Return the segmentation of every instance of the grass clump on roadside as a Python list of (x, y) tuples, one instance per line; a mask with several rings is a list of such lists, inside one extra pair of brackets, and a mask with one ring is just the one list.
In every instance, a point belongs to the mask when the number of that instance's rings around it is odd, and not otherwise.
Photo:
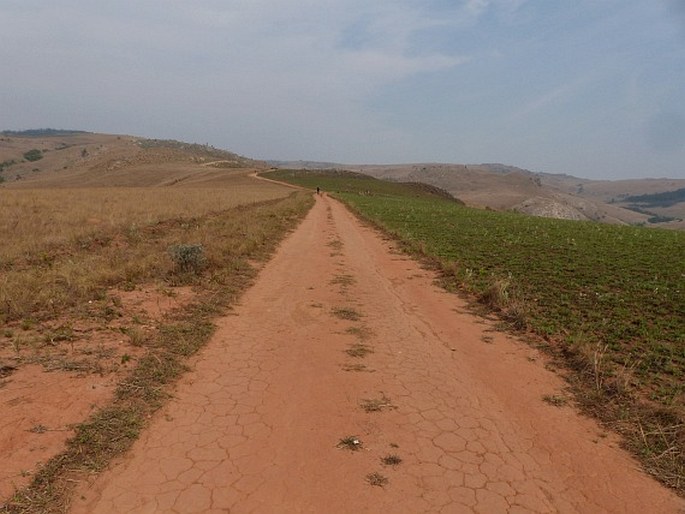
[[(168, 387), (186, 368), (186, 360), (208, 341), (214, 330), (213, 318), (225, 311), (251, 283), (257, 272), (247, 261), (264, 261), (274, 250), (278, 242), (304, 215), (314, 202), (309, 194), (296, 193), (287, 198), (238, 207), (188, 220), (171, 220), (157, 223), (141, 229), (142, 236), (135, 245), (128, 246), (125, 253), (130, 253), (128, 273), (110, 275), (105, 273), (89, 278), (98, 290), (151, 280), (176, 281), (179, 274), (184, 274), (184, 283), (191, 285), (195, 291), (193, 303), (168, 313), (154, 335), (147, 337), (129, 333), (145, 351), (126, 378), (118, 385), (112, 403), (93, 414), (88, 420), (76, 427), (76, 434), (68, 443), (65, 451), (47, 462), (38, 472), (29, 486), (15, 494), (0, 510), (9, 513), (46, 512), (65, 512), (69, 503), (69, 493), (74, 482), (81, 474), (101, 470), (116, 456), (128, 449), (154, 412), (168, 396)], [(173, 269), (173, 263), (165, 259), (165, 250), (176, 240), (201, 241), (207, 259), (200, 272), (192, 274), (192, 281), (186, 270)], [(105, 245), (80, 252), (70, 247), (65, 249), (67, 259), (82, 266), (93, 259), (118, 260), (118, 249)], [(86, 312), (82, 304), (88, 305), (88, 295), (79, 295), (72, 302), (61, 305), (60, 315), (78, 316)], [(35, 312), (25, 309), (22, 314), (34, 312), (37, 318), (46, 319), (54, 312), (34, 304)], [(68, 337), (67, 329), (55, 331), (56, 337)], [(4, 315), (12, 319), (14, 313), (5, 311)], [(61, 266), (61, 259), (56, 259), (54, 266)]]
[(368, 483), (373, 486), (384, 487), (389, 483), (389, 479), (383, 475), (377, 472), (369, 473), (365, 478)]
[(364, 358), (369, 354), (374, 353), (374, 350), (370, 347), (364, 344), (360, 343), (354, 343), (348, 347), (345, 351), (348, 356), (356, 358)]
[(361, 319), (361, 314), (355, 309), (348, 307), (339, 307), (332, 310), (333, 315), (341, 319), (351, 321), (357, 321)]
[(349, 205), (355, 212), (401, 241), (407, 251), (428, 260), (441, 271), (445, 287), (464, 291), (486, 309), (497, 312), (511, 328), (537, 336), (537, 344), (544, 347), (571, 371), (570, 377), (579, 405), (626, 436), (627, 445), (639, 456), (650, 473), (685, 494), (685, 300), (685, 232), (540, 218), (520, 214), (467, 208), (432, 191), (414, 186), (385, 182), (357, 174), (292, 171), (275, 171), (274, 176), (309, 187), (317, 184)]
[(389, 454), (381, 458), (381, 461), (383, 465), (388, 466), (396, 466), (402, 463), (403, 460), (399, 455), (395, 454)]
[(360, 406), (365, 412), (369, 413), (376, 412), (380, 412), (386, 409), (391, 410), (397, 408), (388, 397), (382, 392), (380, 398), (364, 399), (360, 402)]
[(363, 442), (356, 436), (347, 436), (340, 439), (336, 447), (340, 449), (344, 449), (352, 451), (357, 451), (363, 448)]

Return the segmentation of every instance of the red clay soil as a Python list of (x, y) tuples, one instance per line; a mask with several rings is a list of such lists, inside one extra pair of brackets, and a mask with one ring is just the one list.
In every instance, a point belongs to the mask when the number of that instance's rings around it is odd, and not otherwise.
[(36, 469), (56, 454), (63, 450), (66, 440), (74, 434), (72, 426), (85, 420), (95, 407), (103, 405), (110, 399), (115, 383), (112, 377), (89, 374), (46, 372), (41, 365), (26, 365), (17, 370), (0, 390), (0, 504), (17, 490), (29, 483)]
[[(638, 464), (591, 420), (579, 416), (571, 407), (550, 405), (542, 396), (562, 393), (565, 384), (544, 366), (542, 357), (524, 344), (494, 330), (490, 323), (467, 313), (464, 301), (435, 287), (431, 273), (392, 249), (392, 244), (358, 222), (346, 209), (331, 199), (321, 196), (299, 229), (286, 240), (232, 315), (220, 320), (217, 333), (178, 386), (174, 399), (157, 415), (130, 453), (101, 475), (79, 485), (72, 507), (73, 513), (214, 512), (249, 513), (470, 513), (678, 513), (685, 502), (643, 473)], [(383, 457), (396, 457), (394, 466), (382, 463)], [(350, 449), (340, 442), (348, 438)]]
[[(29, 483), (37, 469), (51, 458), (63, 451), (67, 440), (74, 435), (74, 426), (82, 422), (95, 410), (110, 402), (117, 383), (128, 373), (128, 367), (121, 363), (121, 356), (127, 354), (132, 360), (142, 353), (142, 349), (133, 345), (117, 328), (128, 324), (132, 316), (145, 321), (137, 325), (143, 335), (152, 329), (166, 313), (190, 301), (193, 293), (188, 287), (173, 288), (173, 294), (164, 294), (154, 288), (144, 288), (128, 292), (114, 292), (125, 315), (103, 326), (68, 320), (58, 320), (54, 325), (64, 324), (74, 328), (74, 340), (44, 345), (39, 350), (42, 364), (22, 364), (22, 357), (30, 361), (34, 351), (32, 344), (17, 344), (17, 350), (7, 343), (0, 350), (0, 362), (10, 362), (15, 369), (5, 378), (0, 372), (0, 502)], [(69, 371), (64, 362), (80, 363), (84, 367), (79, 371)]]

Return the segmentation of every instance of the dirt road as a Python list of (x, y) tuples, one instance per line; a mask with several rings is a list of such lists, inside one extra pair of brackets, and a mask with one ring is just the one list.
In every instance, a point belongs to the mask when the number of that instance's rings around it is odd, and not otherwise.
[(540, 355), (525, 345), (493, 330), (491, 324), (466, 313), (463, 301), (434, 287), (432, 274), (399, 253), (330, 198), (321, 197), (298, 230), (287, 239), (233, 314), (220, 321), (218, 332), (177, 388), (175, 399), (160, 412), (129, 454), (91, 484), (82, 484), (75, 497), (72, 512), (393, 513), (550, 513), (678, 513), (685, 502), (650, 479), (595, 423), (577, 415), (570, 407), (557, 407), (543, 401), (542, 396), (562, 393), (563, 383), (543, 366)]

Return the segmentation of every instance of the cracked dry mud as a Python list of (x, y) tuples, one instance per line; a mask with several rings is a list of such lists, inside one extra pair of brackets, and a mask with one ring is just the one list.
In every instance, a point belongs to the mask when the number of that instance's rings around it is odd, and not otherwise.
[[(232, 315), (221, 320), (215, 336), (177, 387), (175, 397), (155, 418), (131, 451), (100, 476), (80, 485), (73, 499), (72, 512), (379, 513), (551, 513), (677, 513), (684, 501), (641, 472), (637, 463), (619, 448), (614, 437), (601, 437), (600, 427), (566, 407), (552, 406), (541, 398), (563, 391), (563, 382), (545, 368), (534, 350), (494, 330), (487, 322), (467, 314), (462, 300), (435, 287), (430, 272), (392, 250), (391, 245), (328, 197), (317, 197), (317, 203), (300, 227), (284, 243)], [(354, 452), (338, 443), (350, 438), (360, 441)], [(383, 408), (367, 410), (361, 403), (377, 399)], [(371, 350), (360, 356), (346, 351), (356, 345)], [(358, 314), (347, 319), (334, 314), (343, 310)], [(396, 465), (382, 464), (389, 455), (400, 459)]]

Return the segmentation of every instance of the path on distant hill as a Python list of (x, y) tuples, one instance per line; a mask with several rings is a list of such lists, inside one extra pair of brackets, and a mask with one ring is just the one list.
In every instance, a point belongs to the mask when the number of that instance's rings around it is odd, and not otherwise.
[(322, 195), (299, 228), (285, 241), (231, 316), (221, 319), (215, 336), (180, 383), (173, 400), (160, 411), (131, 451), (91, 484), (82, 484), (74, 498), (73, 512), (391, 513), (548, 513), (678, 513), (685, 503), (641, 472), (636, 462), (616, 447), (616, 440), (568, 407), (554, 407), (541, 397), (560, 393), (564, 384), (545, 368), (536, 351), (492, 329), (491, 323), (468, 314), (463, 301), (434, 287), (432, 274), (393, 250), (393, 245), (362, 225), (338, 203)]

